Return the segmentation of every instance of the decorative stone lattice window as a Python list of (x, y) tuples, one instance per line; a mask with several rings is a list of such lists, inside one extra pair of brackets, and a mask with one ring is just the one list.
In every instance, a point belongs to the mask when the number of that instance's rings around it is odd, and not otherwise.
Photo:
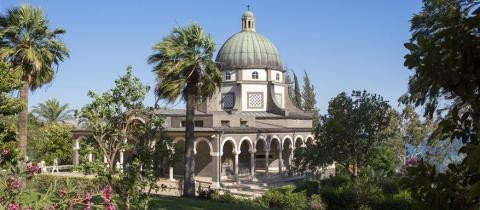
[(248, 93), (248, 108), (263, 108), (263, 93), (261, 92), (256, 92), (252, 93)]
[(222, 105), (224, 109), (230, 109), (234, 107), (235, 101), (234, 93), (225, 93), (227, 94), (223, 94), (222, 101)]
[(252, 73), (252, 79), (258, 79), (259, 77), (258, 73), (259, 72), (255, 71), (253, 72)]
[(275, 99), (278, 104), (281, 105), (282, 105), (282, 94), (276, 93), (275, 95)]
[(226, 72), (225, 75), (225, 80), (227, 81), (231, 80), (231, 72)]

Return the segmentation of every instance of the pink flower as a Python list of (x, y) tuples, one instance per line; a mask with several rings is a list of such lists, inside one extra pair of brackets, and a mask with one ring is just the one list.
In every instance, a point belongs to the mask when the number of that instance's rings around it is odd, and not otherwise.
[(88, 192), (85, 195), (84, 201), (87, 206), (83, 209), (86, 210), (91, 210), (92, 208), (93, 203), (92, 203), (91, 199), (92, 201), (92, 193)]
[(8, 206), (8, 210), (21, 210), (20, 205), (14, 202), (10, 203)]
[(10, 176), (7, 180), (7, 189), (12, 190), (16, 190), (20, 188), (22, 184), (20, 180), (14, 176)]
[(27, 166), (27, 171), (34, 174), (35, 173), (40, 173), (41, 169), (40, 165), (39, 164), (35, 164), (31, 166)]
[(110, 202), (112, 197), (112, 190), (111, 186), (109, 186), (105, 187), (102, 191), (102, 193), (105, 203), (106, 203)]

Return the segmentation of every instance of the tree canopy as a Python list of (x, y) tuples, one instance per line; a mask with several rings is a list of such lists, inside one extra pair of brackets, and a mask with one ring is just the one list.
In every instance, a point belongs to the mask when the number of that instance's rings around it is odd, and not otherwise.
[(335, 161), (350, 171), (353, 176), (358, 176), (358, 169), (364, 166), (376, 148), (384, 144), (388, 137), (384, 131), (388, 125), (389, 119), (389, 111), (390, 107), (387, 102), (379, 95), (367, 93), (366, 91), (353, 91), (350, 96), (343, 92), (330, 100), (327, 114), (321, 117), (321, 122), (316, 132), (317, 143), (300, 150), (296, 161), (300, 168), (307, 169), (312, 169), (318, 166), (324, 166)]
[(69, 109), (69, 105), (67, 104), (61, 104), (60, 101), (54, 98), (55, 99), (50, 99), (33, 107), (32, 113), (36, 115), (40, 120), (46, 123), (60, 122), (64, 122), (68, 120), (74, 119), (73, 114), (74, 110)]

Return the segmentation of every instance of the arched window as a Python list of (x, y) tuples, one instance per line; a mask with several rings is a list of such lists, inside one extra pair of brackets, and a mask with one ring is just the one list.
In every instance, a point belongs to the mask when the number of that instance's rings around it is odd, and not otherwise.
[(276, 81), (280, 81), (280, 74), (278, 72), (276, 75)]
[(252, 79), (258, 79), (259, 75), (258, 77), (258, 72), (254, 71), (253, 73), (252, 71)]
[(225, 75), (225, 80), (227, 81), (231, 80), (231, 73), (230, 72), (226, 72)]

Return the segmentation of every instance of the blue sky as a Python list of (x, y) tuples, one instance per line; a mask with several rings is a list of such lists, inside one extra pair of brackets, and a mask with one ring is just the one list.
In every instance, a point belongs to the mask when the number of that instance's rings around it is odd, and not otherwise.
[[(114, 79), (123, 74), (128, 65), (132, 65), (136, 76), (140, 77), (143, 82), (151, 86), (155, 85), (155, 77), (146, 61), (147, 57), (152, 53), (151, 46), (170, 33), (174, 27), (196, 22), (202, 25), (213, 37), (218, 50), (226, 39), (241, 29), (240, 19), (248, 3), (256, 16), (256, 30), (270, 39), (280, 51), (283, 63), (302, 76), (304, 70), (308, 72), (316, 89), (318, 106), (324, 114), (330, 99), (342, 91), (363, 90), (380, 94), (396, 107), (398, 97), (407, 91), (408, 76), (412, 74), (403, 65), (403, 57), (406, 51), (402, 45), (410, 38), (409, 21), (413, 14), (421, 9), (421, 0), (386, 0), (292, 1), (264, 0), (251, 1), (223, 0), (132, 1), (94, 0), (71, 1), (53, 0), (46, 1), (14, 0), (0, 0), (0, 6), (2, 14), (7, 9), (27, 2), (41, 7), (46, 11), (51, 27), (64, 27), (68, 32), (62, 37), (71, 52), (71, 57), (60, 65), (57, 76), (52, 83), (32, 93), (30, 100), (31, 107), (50, 98), (57, 98), (75, 108), (80, 108), (91, 100), (86, 95), (88, 90), (102, 92), (112, 87)], [(152, 105), (154, 101), (152, 90), (146, 98), (146, 105)], [(184, 107), (182, 102), (168, 106)]]

